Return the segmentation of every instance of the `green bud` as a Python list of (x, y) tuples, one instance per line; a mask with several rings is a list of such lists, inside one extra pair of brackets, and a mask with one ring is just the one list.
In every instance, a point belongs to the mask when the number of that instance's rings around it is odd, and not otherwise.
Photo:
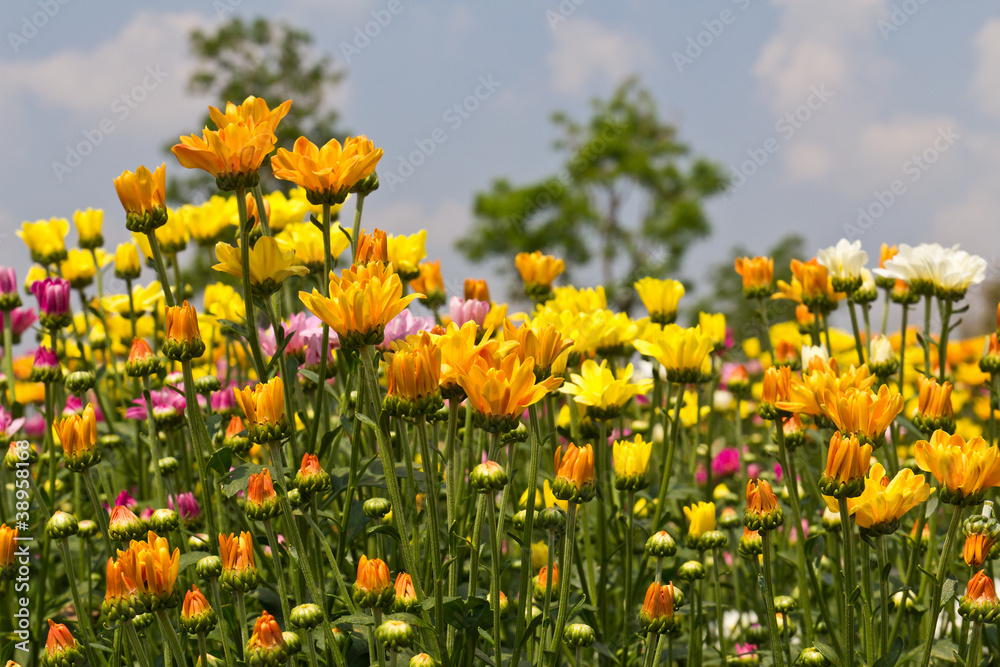
[(560, 530), (565, 527), (567, 518), (566, 512), (561, 508), (557, 506), (553, 506), (539, 510), (536, 520), (540, 526), (546, 530)]
[(304, 603), (292, 609), (290, 613), (290, 623), (292, 627), (301, 628), (307, 630), (312, 630), (321, 624), (323, 619), (322, 609), (317, 604), (311, 603)]
[(583, 623), (575, 623), (567, 626), (564, 631), (563, 637), (564, 641), (568, 646), (585, 648), (591, 646), (595, 640), (595, 633), (592, 627)]
[(223, 570), (223, 563), (220, 557), (212, 555), (201, 558), (196, 565), (196, 571), (201, 579), (208, 581), (219, 578)]
[(93, 520), (86, 519), (79, 522), (77, 535), (82, 539), (92, 539), (98, 535), (98, 526)]
[(806, 667), (827, 667), (831, 664), (821, 652), (814, 647), (806, 647), (801, 652), (798, 658), (798, 663)]
[(430, 654), (420, 653), (413, 656), (408, 663), (408, 667), (437, 667), (437, 663)]
[(512, 524), (515, 529), (519, 531), (523, 531), (524, 525), (526, 520), (527, 510), (521, 510), (512, 515)]
[(650, 556), (658, 558), (672, 557), (676, 554), (677, 546), (673, 538), (665, 531), (660, 531), (650, 536), (646, 542), (645, 549)]
[(79, 395), (84, 394), (94, 386), (96, 378), (93, 371), (75, 371), (66, 376), (64, 382), (66, 389), (72, 393)]
[(198, 394), (207, 395), (218, 391), (222, 388), (222, 384), (218, 377), (211, 375), (206, 375), (195, 380), (195, 389)]
[(784, 595), (774, 597), (774, 607), (776, 612), (786, 614), (793, 612), (798, 608), (798, 604), (796, 600), (790, 596)]
[(380, 497), (375, 497), (364, 501), (362, 509), (366, 516), (373, 519), (381, 519), (391, 511), (391, 504), (388, 499)]
[(179, 461), (173, 457), (165, 457), (158, 460), (157, 465), (161, 474), (168, 476), (176, 472), (179, 468)]
[(682, 581), (690, 582), (705, 578), (706, 574), (704, 565), (697, 561), (692, 560), (684, 563), (678, 568), (678, 576)]
[(493, 461), (487, 461), (476, 466), (470, 473), (469, 477), (471, 486), (476, 489), (481, 493), (485, 493), (501, 490), (509, 481), (506, 471), (497, 463)]
[(169, 533), (178, 529), (180, 522), (180, 518), (176, 511), (166, 508), (163, 508), (155, 510), (150, 520), (150, 525), (153, 531), (159, 533)]
[(79, 524), (76, 518), (72, 515), (62, 511), (57, 510), (50, 518), (47, 522), (45, 528), (47, 536), (51, 539), (57, 540), (66, 538), (78, 533)]
[(387, 649), (392, 650), (406, 649), (413, 645), (416, 636), (416, 632), (408, 622), (399, 620), (389, 620), (384, 622), (379, 626), (375, 630), (376, 639), (384, 645)]
[(286, 652), (290, 656), (298, 654), (302, 649), (302, 643), (298, 634), (290, 631), (286, 631), (282, 633)]

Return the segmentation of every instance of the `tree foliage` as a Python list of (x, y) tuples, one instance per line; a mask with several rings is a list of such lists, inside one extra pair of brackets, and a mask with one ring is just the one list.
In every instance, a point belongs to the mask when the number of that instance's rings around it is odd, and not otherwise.
[(553, 147), (566, 157), (559, 172), (520, 186), (503, 177), (494, 181), (489, 190), (477, 194), (473, 205), (476, 219), (470, 231), (456, 245), (471, 260), (502, 258), (509, 264), (512, 254), (540, 250), (563, 257), (568, 265), (598, 270), (611, 300), (617, 307), (628, 310), (637, 300), (631, 284), (641, 276), (668, 277), (676, 273), (690, 244), (710, 234), (710, 225), (701, 204), (705, 198), (723, 191), (727, 180), (721, 167), (703, 158), (691, 156), (689, 148), (678, 140), (676, 127), (659, 119), (654, 99), (633, 80), (625, 81), (608, 100), (594, 100), (591, 117), (583, 124), (559, 112), (551, 118), (561, 134)]
[[(222, 109), (227, 101), (238, 103), (251, 95), (265, 99), (272, 108), (288, 99), (294, 100), (291, 110), (277, 127), (277, 147), (291, 148), (298, 136), (305, 136), (320, 146), (331, 138), (341, 136), (336, 129), (338, 115), (330, 103), (330, 95), (343, 77), (329, 56), (316, 54), (312, 48), (313, 38), (309, 32), (283, 23), (273, 23), (261, 16), (250, 20), (234, 17), (213, 31), (193, 30), (189, 38), (191, 54), (198, 64), (188, 82), (188, 91), (195, 95), (212, 97), (214, 105)], [(214, 180), (201, 174), (184, 179), (171, 179), (170, 197), (172, 201), (189, 201), (215, 193)], [(268, 169), (261, 169), (262, 178), (268, 179), (264, 190), (281, 189), (287, 191), (289, 184), (272, 178)], [(206, 111), (201, 126), (214, 127)], [(167, 149), (177, 142), (175, 137), (170, 140)]]

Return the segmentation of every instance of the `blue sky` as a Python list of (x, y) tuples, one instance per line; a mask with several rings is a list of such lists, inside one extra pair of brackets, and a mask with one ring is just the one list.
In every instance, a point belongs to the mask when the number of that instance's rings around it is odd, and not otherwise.
[[(683, 273), (696, 281), (737, 242), (761, 253), (783, 234), (799, 231), (815, 249), (855, 235), (876, 258), (880, 242), (952, 242), (985, 256), (996, 279), (1000, 187), (1000, 9), (987, 3), (946, 3), (941, 0), (720, 0), (600, 3), (590, 0), (519, 3), (463, 3), (428, 0), (323, 1), (183, 0), (167, 3), (38, 0), (4, 3), (0, 12), (0, 141), (5, 149), (0, 174), (0, 263), (27, 270), (27, 254), (13, 232), (23, 220), (71, 215), (76, 208), (105, 208), (108, 246), (127, 237), (111, 180), (124, 169), (167, 162), (168, 177), (183, 169), (160, 148), (179, 133), (196, 132), (207, 101), (190, 97), (183, 90), (192, 64), (186, 53), (186, 36), (192, 27), (217, 25), (221, 14), (265, 15), (313, 30), (317, 48), (332, 55), (347, 75), (334, 100), (347, 130), (366, 134), (386, 151), (379, 172), (398, 171), (401, 160), (440, 128), (446, 137), (410, 176), (370, 197), (365, 208), (365, 224), (400, 234), (428, 228), (430, 258), (441, 257), (448, 280), (493, 275), (492, 267), (468, 265), (453, 250), (453, 239), (470, 223), (472, 195), (501, 175), (520, 183), (553, 172), (559, 165), (549, 113), (559, 109), (583, 119), (594, 96), (608, 96), (624, 76), (637, 75), (658, 101), (662, 118), (679, 125), (680, 137), (696, 151), (747, 177), (738, 188), (708, 205), (715, 234), (692, 250)], [(477, 108), (462, 118), (448, 111), (478, 90)], [(93, 149), (67, 172), (68, 150), (82, 142)]]

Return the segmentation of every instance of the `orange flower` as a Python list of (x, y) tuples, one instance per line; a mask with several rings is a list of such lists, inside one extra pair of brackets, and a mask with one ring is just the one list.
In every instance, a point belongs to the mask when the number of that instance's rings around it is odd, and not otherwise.
[(839, 375), (833, 365), (826, 365), (817, 358), (815, 363), (823, 365), (803, 375), (801, 379), (793, 376), (789, 385), (788, 398), (776, 404), (779, 409), (798, 414), (806, 414), (816, 417), (823, 417), (823, 412), (820, 406), (821, 397), (828, 391), (838, 395), (852, 388), (860, 390), (869, 388), (874, 382), (876, 378), (870, 374), (867, 364), (857, 368), (853, 366)]
[(792, 284), (779, 280), (778, 285), (779, 291), (771, 296), (776, 299), (785, 298), (806, 304), (815, 313), (828, 313), (845, 294), (833, 292), (832, 282), (826, 268), (818, 263), (818, 259), (814, 258), (805, 263), (794, 258), (791, 262), (791, 270), (793, 274)]
[(989, 557), (990, 552), (996, 544), (988, 533), (971, 533), (966, 538), (963, 549), (963, 559), (970, 567), (981, 567)]
[(284, 656), (284, 636), (275, 619), (267, 611), (263, 611), (260, 617), (255, 621), (253, 632), (247, 643), (247, 652), (250, 654), (247, 659), (248, 664), (280, 664), (284, 662), (284, 657), (279, 658), (276, 663), (272, 656), (262, 658), (261, 654), (269, 654), (277, 652)]
[(469, 321), (460, 327), (452, 322), (438, 340), (438, 344), (442, 357), (442, 367), (440, 381), (443, 392), (446, 397), (460, 397), (465, 394), (459, 383), (460, 378), (467, 376), (472, 366), (480, 360), (492, 365), (494, 358), (507, 356), (518, 345), (516, 341), (499, 342), (490, 338), (492, 331), (485, 332), (480, 341), (476, 343), (478, 336), (478, 327), (475, 322)]
[(991, 446), (980, 436), (967, 441), (959, 435), (950, 435), (943, 430), (936, 430), (928, 441), (922, 440), (914, 444), (914, 455), (919, 468), (932, 474), (941, 486), (940, 495), (942, 502), (959, 505), (978, 504), (985, 489), (1000, 485), (1000, 451), (997, 447)]
[(166, 311), (166, 335), (162, 348), (165, 355), (174, 360), (179, 361), (188, 360), (199, 357), (204, 353), (206, 348), (201, 336), (198, 323), (198, 316), (196, 310), (185, 300), (181, 306), (167, 306)]
[(360, 231), (357, 243), (357, 251), (355, 262), (358, 265), (364, 265), (373, 262), (389, 263), (388, 242), (388, 237), (384, 231), (376, 228), (369, 236), (364, 228)]
[(861, 444), (855, 435), (844, 436), (838, 431), (832, 436), (829, 446), (825, 471), (819, 483), (819, 487), (824, 494), (838, 498), (852, 498), (861, 495), (864, 488), (865, 477), (870, 467), (872, 447), (870, 444)]
[(152, 173), (144, 166), (140, 166), (134, 173), (127, 170), (114, 180), (115, 189), (126, 214), (126, 226), (129, 231), (149, 233), (167, 222), (167, 212), (165, 202), (165, 162)]
[(1000, 614), (1000, 609), (993, 579), (981, 569), (968, 581), (966, 593), (959, 601), (959, 613), (964, 617), (979, 623), (993, 623)]
[(445, 292), (439, 259), (432, 262), (421, 262), (418, 267), (420, 272), (418, 277), (410, 281), (409, 285), (412, 291), (424, 295), (425, 299), (424, 303), (429, 309), (434, 310), (444, 304)]
[(534, 361), (536, 379), (544, 379), (553, 373), (561, 373), (565, 370), (569, 352), (574, 343), (572, 339), (565, 338), (553, 324), (534, 324), (526, 322), (516, 329), (510, 319), (504, 319), (503, 338), (509, 341), (517, 341), (518, 345), (514, 350), (522, 362), (531, 357)]
[(121, 505), (116, 505), (112, 510), (109, 519), (109, 536), (116, 541), (125, 542), (135, 538), (141, 537), (144, 531), (142, 523), (139, 518), (132, 510), (125, 506)]
[(106, 594), (102, 606), (102, 613), (111, 624), (115, 623), (120, 617), (130, 618), (141, 605), (137, 595), (136, 585), (127, 577), (124, 566), (113, 558), (109, 558), (106, 567)]
[(259, 579), (254, 559), (252, 535), (248, 532), (241, 532), (239, 536), (219, 534), (219, 546), (223, 569), (218, 581), (227, 589), (240, 591), (251, 590), (257, 587)]
[(249, 479), (246, 506), (246, 512), (248, 517), (255, 520), (267, 520), (274, 517), (279, 510), (277, 503), (277, 495), (273, 487), (273, 483), (269, 469), (265, 467), (261, 472), (250, 475)]
[(290, 434), (291, 426), (285, 418), (284, 385), (279, 375), (264, 383), (258, 383), (252, 388), (246, 387), (241, 390), (233, 387), (235, 398), (244, 415), (248, 437), (251, 441), (262, 444), (278, 441)]
[(477, 358), (466, 374), (456, 378), (468, 397), (469, 403), (481, 418), (483, 428), (490, 432), (507, 432), (515, 428), (521, 415), (528, 407), (543, 399), (545, 395), (557, 388), (562, 382), (561, 378), (550, 377), (540, 382), (536, 382), (533, 358), (529, 357), (522, 362), (515, 354), (509, 354), (491, 364), (481, 357)]
[(383, 154), (382, 148), (376, 149), (368, 137), (362, 136), (347, 138), (343, 146), (334, 138), (319, 148), (305, 137), (298, 137), (291, 152), (280, 147), (271, 163), (275, 178), (290, 181), (304, 188), (311, 204), (327, 203), (334, 204), (343, 202), (350, 191), (375, 172), (376, 167)]
[(299, 296), (306, 308), (330, 326), (338, 335), (342, 347), (346, 349), (357, 349), (381, 343), (384, 336), (385, 325), (403, 310), (415, 299), (419, 298), (418, 294), (402, 296), (402, 282), (391, 266), (376, 261), (363, 266), (355, 265), (343, 271), (340, 278), (331, 277), (329, 297), (325, 297), (314, 289), (312, 293), (299, 292)]
[(172, 598), (179, 568), (179, 549), (170, 550), (167, 540), (150, 531), (144, 541), (132, 541), (127, 551), (118, 551), (118, 563), (123, 569), (123, 576), (133, 583), (147, 604), (155, 608), (161, 604), (165, 604)]
[(773, 276), (773, 257), (740, 257), (735, 260), (735, 271), (742, 277), (743, 293), (746, 298), (765, 298), (771, 295)]
[(158, 362), (150, 346), (144, 339), (138, 338), (134, 338), (132, 342), (129, 354), (126, 363), (126, 373), (132, 377), (143, 377), (151, 374), (157, 370)]
[(217, 619), (216, 613), (204, 595), (197, 586), (192, 586), (190, 590), (186, 592), (182, 607), (180, 624), (183, 629), (190, 634), (204, 633), (209, 631), (215, 626)]
[(524, 283), (527, 295), (537, 301), (546, 299), (552, 292), (552, 284), (555, 278), (566, 270), (564, 260), (548, 255), (543, 255), (540, 250), (530, 253), (521, 252), (515, 258), (515, 265)]
[(594, 452), (592, 447), (589, 443), (581, 447), (571, 443), (566, 446), (565, 451), (561, 447), (557, 447), (554, 454), (554, 464), (555, 476), (552, 487), (556, 498), (563, 501), (585, 502), (591, 499), (595, 492)]
[(406, 612), (412, 612), (418, 609), (419, 605), (412, 579), (409, 574), (403, 572), (399, 572), (395, 581), (394, 592), (394, 610), (399, 613)]
[(764, 374), (762, 382), (762, 392), (758, 412), (762, 418), (772, 420), (780, 417), (781, 413), (778, 404), (786, 402), (789, 396), (792, 379), (791, 370), (786, 366), (769, 367)]
[(489, 291), (486, 281), (481, 279), (476, 279), (466, 278), (464, 284), (464, 300), (475, 300), (491, 302)]
[(941, 429), (950, 432), (954, 430), (955, 424), (954, 414), (951, 401), (952, 385), (948, 380), (939, 385), (937, 379), (920, 375), (918, 379), (919, 390), (918, 399), (918, 405), (913, 417), (914, 424), (926, 434)]
[[(420, 332), (392, 345), (394, 351), (384, 354), (382, 363), (387, 377), (387, 406), (391, 405), (395, 408), (409, 408), (408, 413), (414, 411), (425, 413), (436, 411), (438, 406), (422, 400), (431, 397), (436, 397), (438, 393), (441, 367), (441, 352), (428, 332)], [(394, 409), (392, 414), (399, 414), (399, 410)]]
[(746, 489), (746, 508), (744, 514), (744, 526), (755, 531), (770, 530), (779, 526), (783, 523), (783, 513), (775, 495), (769, 483), (765, 480), (749, 479)]
[(100, 451), (97, 447), (97, 432), (95, 410), (89, 402), (81, 415), (74, 414), (64, 418), (53, 424), (53, 429), (59, 440), (64, 453), (64, 464), (71, 470), (79, 472), (99, 462), (101, 458)]
[(796, 307), (796, 320), (801, 327), (809, 329), (815, 324), (815, 316), (809, 309), (809, 307), (804, 304), (798, 304)]
[(672, 582), (664, 586), (654, 582), (648, 587), (642, 607), (639, 614), (640, 625), (645, 632), (664, 633), (672, 629), (676, 623), (674, 618), (675, 592)]
[(10, 527), (5, 523), (0, 525), (0, 579), (6, 579), (5, 575), (10, 568), (14, 565), (14, 551), (16, 540), (18, 536), (18, 529), (15, 527)]
[(387, 565), (380, 558), (368, 559), (366, 555), (362, 555), (358, 562), (357, 575), (352, 596), (356, 604), (366, 608), (383, 607), (389, 604), (394, 596), (394, 588), (390, 578), (390, 573)]
[(878, 447), (884, 442), (885, 432), (896, 417), (903, 409), (903, 397), (897, 393), (893, 394), (886, 385), (882, 385), (876, 395), (869, 389), (859, 390), (852, 388), (838, 394), (828, 389), (824, 389), (820, 399), (820, 406), (825, 416), (833, 422), (842, 433), (856, 436), (863, 441)]
[(251, 95), (246, 98), (242, 104), (237, 105), (227, 100), (225, 113), (213, 106), (209, 106), (209, 114), (218, 129), (234, 123), (245, 123), (252, 120), (256, 125), (264, 125), (269, 126), (271, 131), (275, 131), (278, 124), (289, 111), (292, 101), (288, 100), (271, 110), (265, 100)]
[(73, 664), (81, 658), (76, 640), (66, 625), (55, 623), (48, 618), (49, 630), (46, 641), (44, 660), (53, 665)]
[[(534, 579), (533, 584), (533, 593), (536, 598), (541, 599), (544, 597), (548, 584), (549, 571), (547, 565), (540, 568), (538, 574)], [(559, 573), (558, 564), (553, 562), (551, 577), (552, 578), (551, 585), (552, 589), (557, 590), (559, 585)]]

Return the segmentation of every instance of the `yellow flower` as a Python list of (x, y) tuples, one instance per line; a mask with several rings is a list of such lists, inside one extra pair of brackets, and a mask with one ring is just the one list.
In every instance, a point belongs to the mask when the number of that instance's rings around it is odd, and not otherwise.
[(827, 391), (839, 396), (851, 388), (862, 390), (868, 389), (877, 378), (869, 374), (868, 365), (863, 365), (859, 368), (852, 367), (838, 376), (834, 368), (827, 366), (819, 370), (804, 373), (801, 379), (791, 375), (787, 393), (787, 399), (776, 402), (778, 408), (785, 411), (800, 414), (808, 414), (815, 417), (823, 414), (820, 402)]
[(14, 565), (14, 552), (16, 540), (18, 536), (18, 529), (15, 527), (8, 527), (7, 524), (0, 524), (0, 573), (5, 573)]
[(926, 433), (941, 429), (952, 432), (955, 424), (954, 411), (951, 398), (953, 386), (948, 380), (939, 385), (935, 378), (918, 375), (919, 388), (918, 405), (913, 417), (914, 424)]
[(343, 271), (340, 277), (331, 277), (329, 298), (322, 296), (315, 288), (312, 293), (298, 292), (305, 307), (330, 326), (338, 335), (342, 346), (346, 349), (359, 349), (366, 346), (382, 343), (385, 325), (415, 299), (420, 297), (416, 294), (402, 296), (402, 282), (391, 266), (377, 261), (363, 266), (353, 266)]
[(967, 441), (959, 435), (950, 435), (942, 430), (936, 430), (929, 440), (921, 440), (914, 444), (914, 454), (919, 469), (932, 474), (941, 486), (940, 497), (943, 502), (960, 505), (980, 503), (982, 494), (988, 488), (1000, 485), (1000, 451), (996, 446), (991, 446), (980, 436)]
[(565, 271), (565, 261), (550, 255), (543, 255), (540, 250), (530, 253), (521, 252), (515, 258), (515, 265), (525, 285), (526, 294), (530, 297), (537, 300), (546, 299), (552, 292), (552, 284), (556, 278)]
[(633, 373), (633, 365), (629, 364), (619, 372), (617, 379), (608, 366), (606, 360), (602, 360), (600, 365), (589, 359), (583, 363), (580, 374), (571, 374), (571, 382), (562, 387), (561, 392), (574, 396), (575, 403), (586, 406), (589, 414), (596, 419), (610, 419), (617, 415), (627, 402), (637, 395), (643, 395), (651, 389), (653, 384), (651, 379), (630, 383)]
[(435, 310), (444, 304), (446, 297), (439, 259), (432, 262), (421, 262), (418, 267), (419, 275), (410, 281), (409, 285), (413, 291), (424, 295), (425, 299), (424, 303), (430, 310)]
[(594, 450), (590, 444), (580, 446), (570, 443), (564, 449), (557, 446), (554, 453), (554, 466), (555, 476), (552, 488), (556, 498), (567, 501), (580, 502), (585, 502), (593, 498), (595, 491)]
[(304, 137), (297, 138), (292, 152), (280, 147), (272, 162), (272, 169), (276, 178), (293, 182), (306, 190), (312, 203), (342, 203), (349, 191), (373, 173), (383, 154), (382, 148), (376, 149), (367, 137), (359, 136), (346, 139), (343, 149), (337, 140), (332, 139), (320, 148)]
[(114, 259), (115, 265), (114, 269), (116, 277), (123, 279), (133, 280), (141, 274), (141, 266), (136, 246), (131, 243), (118, 244)]
[(288, 434), (290, 428), (285, 417), (284, 386), (281, 377), (275, 377), (265, 383), (259, 383), (252, 388), (246, 387), (241, 390), (234, 387), (235, 400), (243, 413), (248, 437), (251, 441), (264, 444), (279, 440)]
[(86, 249), (93, 249), (102, 246), (104, 241), (102, 233), (103, 215), (103, 210), (87, 208), (86, 211), (77, 210), (74, 214), (73, 218), (78, 234), (78, 243), (81, 248)]
[[(294, 265), (295, 250), (282, 250), (277, 240), (268, 236), (260, 236), (249, 252), (249, 265), (250, 283), (256, 293), (267, 296), (278, 290), (282, 281), (291, 275), (305, 276), (308, 272), (307, 267)], [(241, 278), (242, 274), (241, 249), (221, 242), (216, 245), (216, 255), (220, 264), (213, 265), (213, 269)]]
[(231, 119), (217, 130), (203, 129), (201, 138), (194, 135), (180, 137), (180, 143), (170, 149), (183, 167), (201, 169), (216, 177), (217, 186), (224, 190), (241, 190), (254, 186), (257, 181), (257, 173), (263, 161), (273, 149), (276, 141), (275, 130), (277, 123), (287, 112), (291, 104), (289, 99), (265, 117), (249, 114), (239, 120)]
[(654, 322), (663, 325), (673, 323), (676, 318), (679, 300), (685, 295), (685, 289), (683, 284), (675, 280), (660, 280), (650, 277), (646, 277), (633, 284), (635, 289)]
[(817, 259), (813, 258), (806, 263), (796, 259), (791, 260), (791, 269), (793, 276), (793, 280), (791, 284), (778, 280), (779, 291), (771, 296), (776, 299), (782, 298), (791, 299), (805, 304), (814, 312), (828, 313), (845, 294), (833, 291), (832, 281), (826, 267), (820, 265)]
[(281, 231), (291, 223), (301, 223), (312, 208), (304, 198), (289, 198), (280, 190), (276, 190), (263, 196), (265, 204), (270, 206), (268, 217), (268, 223), (271, 230), (276, 233)]
[(699, 312), (699, 328), (705, 333), (711, 336), (714, 348), (718, 350), (724, 349), (726, 342), (726, 324), (725, 315), (721, 313), (710, 314), (703, 312)]
[(231, 286), (221, 283), (207, 285), (204, 294), (204, 310), (219, 319), (226, 319), (237, 323), (245, 319), (245, 304), (240, 294)]
[[(131, 304), (137, 313), (151, 312), (158, 309), (158, 303), (163, 300), (163, 291), (159, 281), (153, 281), (148, 286), (134, 285), (132, 289), (132, 297)], [(100, 302), (105, 311), (123, 314), (129, 314), (130, 302), (128, 295), (108, 295)]]
[(699, 502), (682, 508), (689, 523), (688, 538), (693, 539), (700, 538), (704, 533), (716, 530), (716, 508), (714, 502)]
[(646, 474), (651, 453), (651, 443), (644, 441), (641, 434), (637, 434), (634, 441), (615, 441), (613, 447), (613, 462), (616, 479), (616, 488), (621, 489), (636, 490), (646, 487)]
[(118, 551), (118, 563), (124, 570), (123, 575), (147, 598), (157, 598), (163, 602), (169, 601), (173, 595), (179, 569), (179, 549), (175, 549), (171, 553), (167, 540), (150, 531), (145, 541), (132, 541), (127, 551)]
[(197, 313), (187, 300), (182, 305), (167, 307), (165, 321), (165, 338), (162, 348), (165, 355), (172, 359), (179, 361), (199, 357), (205, 352), (205, 345), (201, 337)]
[(171, 217), (176, 218), (178, 224), (184, 228), (189, 236), (200, 246), (209, 247), (228, 236), (232, 236), (235, 232), (235, 226), (238, 222), (238, 214), (235, 199), (214, 195), (198, 206), (186, 204), (171, 212)]
[(533, 359), (529, 357), (523, 362), (514, 354), (508, 354), (501, 359), (489, 359), (477, 355), (467, 372), (457, 377), (457, 382), (467, 394), (469, 404), (478, 414), (483, 421), (482, 427), (490, 432), (506, 432), (515, 428), (521, 415), (529, 406), (538, 402), (562, 383), (562, 379), (551, 377), (536, 383)]
[(58, 421), (53, 424), (53, 429), (63, 450), (66, 466), (73, 470), (81, 470), (100, 461), (100, 455), (97, 449), (97, 432), (95, 411), (92, 405), (88, 403), (81, 414), (73, 414)]
[[(307, 268), (310, 273), (323, 271), (324, 263), (324, 248), (322, 231), (312, 223), (290, 222), (276, 237), (285, 248), (291, 248), (295, 255), (295, 261)], [(330, 234), (331, 258), (334, 262), (350, 245), (349, 237), (337, 223), (332, 223)]]
[(420, 276), (420, 263), (426, 256), (426, 244), (427, 230), (422, 230), (417, 233), (409, 236), (401, 235), (387, 235), (388, 258), (403, 281), (410, 281)]
[(527, 322), (515, 329), (510, 319), (505, 319), (503, 325), (503, 339), (518, 342), (516, 352), (522, 361), (530, 357), (534, 359), (536, 377), (543, 379), (553, 373), (561, 373), (565, 370), (568, 352), (574, 341), (564, 338), (556, 327), (550, 324), (537, 325)]
[(650, 327), (644, 332), (643, 337), (635, 341), (635, 347), (639, 353), (657, 360), (665, 369), (668, 382), (691, 383), (702, 381), (711, 375), (711, 360), (709, 354), (713, 348), (713, 337), (698, 327), (686, 329), (674, 324), (669, 324), (664, 327)]
[(264, 99), (250, 95), (239, 106), (228, 100), (224, 112), (213, 106), (209, 107), (210, 118), (220, 130), (228, 125), (236, 123), (245, 123), (252, 120), (255, 124), (268, 126), (271, 132), (275, 131), (278, 124), (288, 112), (292, 103), (290, 99), (271, 110)]
[(35, 222), (24, 222), (21, 229), (15, 232), (21, 238), (29, 250), (33, 261), (43, 264), (50, 264), (58, 262), (66, 257), (65, 237), (69, 229), (69, 222), (64, 218), (52, 218), (48, 220), (39, 220)]
[(366, 229), (361, 228), (357, 242), (357, 247), (355, 263), (359, 265), (367, 264), (371, 262), (378, 262), (389, 263), (388, 242), (388, 238), (385, 232), (381, 229), (375, 228), (371, 234), (367, 233)]
[(444, 333), (436, 340), (441, 351), (442, 366), (440, 382), (445, 395), (452, 398), (460, 397), (464, 392), (459, 383), (460, 378), (467, 376), (472, 366), (481, 358), (488, 364), (493, 364), (494, 358), (505, 356), (517, 346), (517, 341), (507, 341), (502, 343), (484, 334), (477, 344), (478, 328), (475, 322), (469, 321), (459, 328), (455, 323), (450, 323)]
[(854, 435), (863, 441), (879, 447), (884, 441), (885, 432), (896, 417), (903, 410), (903, 400), (900, 394), (892, 394), (887, 385), (882, 385), (877, 395), (867, 388), (861, 390), (850, 388), (844, 392), (838, 393), (825, 388), (822, 392), (820, 406), (824, 415), (832, 421), (842, 433)]
[[(855, 523), (861, 528), (881, 534), (889, 534), (895, 531), (902, 516), (919, 503), (927, 500), (930, 494), (930, 485), (925, 482), (923, 475), (915, 475), (909, 468), (903, 468), (890, 480), (881, 464), (875, 463), (868, 472), (862, 493), (859, 497), (848, 499), (847, 503), (850, 514), (854, 515)], [(833, 512), (839, 512), (839, 504), (829, 496), (824, 496), (828, 508)]]
[(765, 298), (771, 295), (773, 275), (773, 258), (767, 257), (740, 257), (735, 260), (735, 270), (742, 277), (743, 293), (746, 298)]
[(92, 284), (97, 268), (90, 251), (78, 249), (70, 249), (67, 254), (67, 258), (60, 263), (60, 276), (69, 282), (72, 288), (79, 289)]
[(165, 223), (167, 215), (165, 200), (165, 162), (152, 173), (144, 166), (140, 166), (135, 173), (125, 170), (118, 178), (114, 179), (114, 185), (120, 201), (126, 213), (126, 228), (134, 232), (147, 233)]
[[(177, 216), (172, 210), (165, 214), (165, 221), (155, 229), (155, 237), (162, 253), (169, 255), (177, 254), (185, 249), (190, 237), (188, 228), (182, 218)], [(139, 232), (133, 232), (133, 239), (139, 247), (147, 259), (152, 259), (152, 251), (148, 234)]]

